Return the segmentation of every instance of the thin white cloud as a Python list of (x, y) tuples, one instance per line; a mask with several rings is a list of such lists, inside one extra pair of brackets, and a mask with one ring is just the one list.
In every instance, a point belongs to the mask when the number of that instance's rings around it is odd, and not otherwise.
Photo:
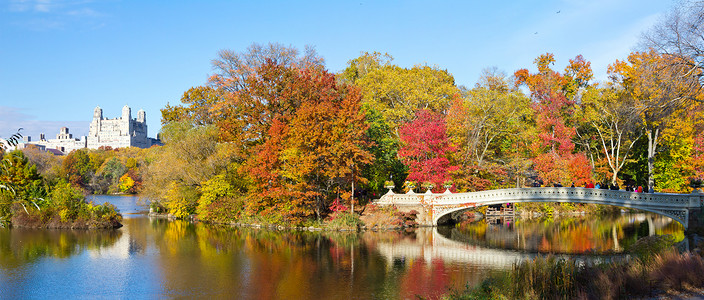
[(10, 0), (8, 7), (8, 11), (26, 17), (13, 22), (14, 25), (37, 31), (58, 29), (62, 29), (74, 23), (82, 24), (84, 28), (99, 28), (102, 23), (97, 26), (93, 23), (99, 22), (98, 18), (106, 16), (90, 6), (92, 1), (45, 0)]
[(70, 16), (81, 17), (98, 17), (102, 16), (102, 14), (92, 9), (88, 8), (80, 8), (82, 9), (72, 10), (67, 12), (66, 14)]
[(18, 22), (12, 23), (32, 30), (39, 31), (49, 30), (56, 29), (61, 29), (65, 27), (65, 23), (64, 22), (52, 19), (38, 18), (34, 18), (32, 19), (26, 20), (22, 22)]
[(57, 5), (54, 1), (50, 0), (9, 0), (9, 10), (12, 12), (35, 12), (48, 13)]
[(8, 5), (9, 11), (14, 12), (23, 12), (27, 11), (31, 8), (31, 4), (30, 1), (26, 0), (11, 0)]
[(37, 0), (35, 4), (34, 5), (34, 10), (38, 12), (43, 12), (45, 13), (50, 12), (51, 8), (52, 8), (52, 4), (51, 0)]

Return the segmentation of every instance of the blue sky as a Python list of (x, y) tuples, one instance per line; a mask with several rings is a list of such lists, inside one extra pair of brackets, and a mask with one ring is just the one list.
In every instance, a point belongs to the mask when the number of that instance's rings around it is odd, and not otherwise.
[(119, 117), (123, 105), (131, 106), (134, 118), (138, 109), (146, 110), (150, 136), (155, 136), (160, 128), (160, 110), (168, 103), (177, 104), (184, 91), (194, 86), (204, 85), (212, 71), (210, 63), (221, 49), (243, 51), (252, 43), (276, 42), (302, 49), (306, 45), (314, 46), (331, 72), (338, 72), (363, 51), (376, 51), (393, 55), (395, 64), (405, 67), (421, 64), (435, 65), (452, 73), (458, 85), (473, 86), (482, 69), (494, 66), (510, 75), (519, 68), (533, 68), (533, 61), (539, 54), (550, 52), (556, 54), (556, 68), (562, 69), (569, 59), (581, 54), (591, 63), (597, 79), (606, 80), (606, 67), (616, 59), (624, 59), (637, 45), (639, 36), (669, 10), (676, 2), (666, 0), (462, 1), (178, 1), (0, 0), (0, 137), (7, 137), (20, 127), (35, 139), (41, 131), (53, 138), (61, 126), (67, 126), (75, 136), (86, 135), (95, 106), (102, 106), (105, 118)]

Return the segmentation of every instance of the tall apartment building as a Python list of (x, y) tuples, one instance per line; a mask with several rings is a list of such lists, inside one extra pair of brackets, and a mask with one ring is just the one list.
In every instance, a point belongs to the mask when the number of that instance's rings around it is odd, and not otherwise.
[(131, 116), (131, 110), (128, 106), (124, 106), (120, 117), (112, 119), (104, 118), (102, 110), (99, 106), (94, 109), (94, 113), (92, 121), (90, 125), (88, 136), (83, 136), (78, 139), (74, 138), (67, 127), (62, 127), (59, 134), (56, 135), (56, 139), (46, 139), (45, 134), (41, 133), (38, 141), (33, 142), (29, 136), (23, 137), (23, 141), (14, 148), (18, 149), (22, 149), (29, 145), (33, 145), (44, 151), (50, 151), (58, 155), (63, 154), (67, 154), (74, 150), (86, 148), (97, 149), (101, 147), (121, 148), (130, 147), (148, 148), (152, 146), (161, 144), (158, 139), (150, 138), (147, 135), (146, 113), (140, 109), (137, 114), (137, 118), (133, 119)]
[(137, 119), (131, 118), (131, 110), (127, 105), (122, 108), (122, 113), (120, 117), (112, 119), (104, 118), (102, 110), (99, 106), (94, 109), (94, 113), (87, 138), (87, 148), (96, 149), (105, 146), (109, 146), (113, 148), (135, 147), (144, 148), (148, 148), (159, 142), (155, 139), (147, 137), (146, 111), (140, 109), (137, 113)]

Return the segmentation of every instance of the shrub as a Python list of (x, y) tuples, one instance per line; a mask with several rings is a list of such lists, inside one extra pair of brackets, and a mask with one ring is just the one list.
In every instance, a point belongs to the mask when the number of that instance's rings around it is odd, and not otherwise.
[(78, 214), (85, 202), (85, 198), (80, 190), (70, 185), (70, 183), (64, 182), (62, 183), (58, 183), (51, 192), (50, 195), (49, 205), (58, 211), (60, 217), (62, 222), (66, 222), (74, 220), (78, 217)]
[[(671, 250), (671, 236), (642, 238), (632, 250), (640, 256), (629, 260), (581, 266), (573, 259), (558, 259), (552, 256), (542, 257), (516, 265), (509, 271), (493, 274), (475, 288), (468, 288), (463, 291), (451, 291), (447, 297), (451, 299), (475, 299), (479, 298), (504, 299), (621, 299), (651, 296), (653, 291), (683, 290), (704, 285), (704, 260), (700, 256), (688, 253), (680, 254)], [(651, 255), (642, 255), (648, 251), (653, 251)]]
[(704, 284), (704, 261), (701, 256), (689, 253), (681, 254), (671, 251), (655, 256), (652, 264), (659, 267), (654, 269), (651, 273), (651, 280), (658, 283), (663, 289), (667, 290), (671, 289), (680, 290), (690, 287), (702, 287)]
[(234, 192), (234, 188), (232, 186), (227, 180), (224, 174), (220, 174), (210, 179), (203, 183), (201, 189), (201, 195), (199, 199), (196, 211), (200, 218), (207, 218), (206, 214), (210, 212), (210, 205), (214, 202), (218, 201), (220, 198), (225, 197), (233, 196)]
[(364, 225), (356, 213), (343, 212), (333, 213), (330, 220), (323, 225), (328, 229), (335, 230), (357, 230)]
[(374, 204), (368, 204), (364, 210), (364, 212), (361, 218), (367, 227), (371, 229), (372, 228), (379, 227), (384, 228), (392, 226), (399, 227), (413, 227), (417, 226), (416, 217), (419, 213), (414, 210), (408, 213), (400, 212), (393, 206), (378, 206)]
[(198, 216), (200, 220), (219, 223), (230, 223), (240, 221), (243, 216), (243, 210), (245, 203), (244, 199), (242, 197), (230, 196), (220, 197), (216, 199), (205, 208), (201, 209)]
[(186, 186), (172, 182), (165, 197), (164, 206), (168, 212), (177, 218), (185, 218), (192, 214), (196, 211), (197, 200), (200, 196), (196, 190), (192, 187)]
[(408, 212), (396, 212), (395, 214), (397, 217), (397, 222), (393, 222), (399, 226), (408, 227), (417, 227), (418, 225), (417, 221), (416, 220), (419, 213), (419, 212), (415, 210), (412, 210)]

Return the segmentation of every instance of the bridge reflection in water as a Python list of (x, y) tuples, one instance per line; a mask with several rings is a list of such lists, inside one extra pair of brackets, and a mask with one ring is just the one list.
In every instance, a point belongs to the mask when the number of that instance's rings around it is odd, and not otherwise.
[(400, 241), (393, 243), (377, 243), (376, 247), (378, 252), (385, 257), (389, 266), (393, 266), (395, 260), (407, 261), (409, 262), (420, 259), (430, 262), (439, 259), (446, 263), (450, 262), (454, 263), (471, 264), (492, 269), (503, 269), (511, 267), (514, 263), (534, 258), (537, 254), (509, 250), (485, 248), (481, 246), (469, 244), (449, 239), (440, 234), (437, 227), (433, 228), (428, 228), (418, 229), (416, 233), (419, 240), (415, 241)]
[[(535, 220), (518, 225), (487, 225), (481, 220), (478, 227), (484, 226), (478, 235), (473, 230), (444, 226), (418, 229), (415, 233), (415, 239), (399, 240), (392, 242), (376, 242), (377, 251), (387, 260), (388, 267), (400, 263), (410, 264), (414, 261), (421, 260), (428, 262), (437, 260), (464, 265), (473, 265), (483, 269), (507, 269), (518, 263), (551, 253), (564, 258), (571, 257), (583, 262), (598, 262), (624, 258), (620, 251), (645, 235), (670, 234), (681, 240), (683, 232), (683, 227), (669, 218), (651, 214), (625, 214), (597, 224), (598, 220), (568, 218), (565, 222), (575, 225), (568, 228), (557, 220), (553, 231), (563, 231), (563, 235), (553, 232), (539, 232), (545, 225), (543, 221)], [(545, 246), (545, 242), (556, 245)]]

